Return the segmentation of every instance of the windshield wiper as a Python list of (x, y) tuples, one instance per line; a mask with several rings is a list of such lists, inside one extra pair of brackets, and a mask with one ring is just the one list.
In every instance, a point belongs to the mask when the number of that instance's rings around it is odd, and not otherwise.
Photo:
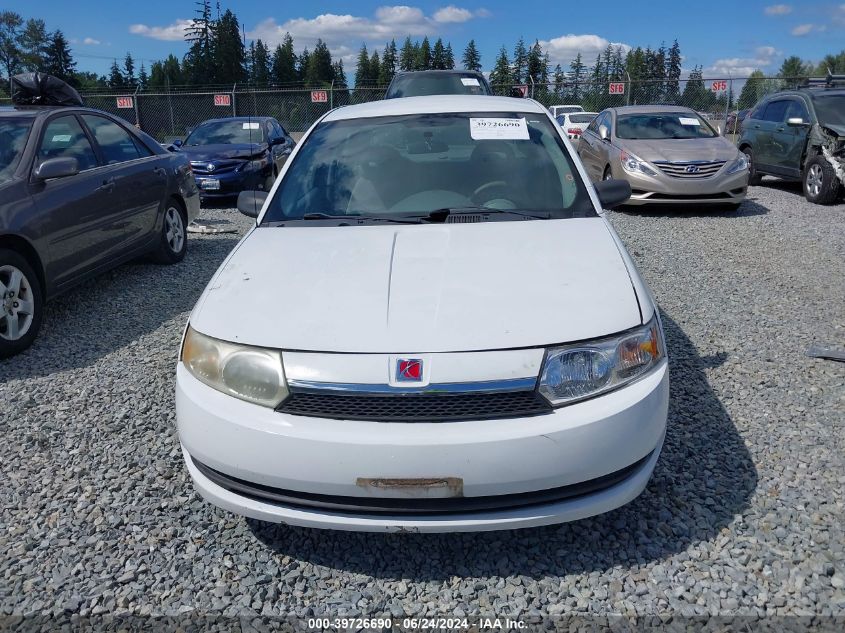
[(551, 213), (547, 212), (535, 212), (507, 209), (501, 209), (479, 206), (481, 207), (470, 206), (466, 207), (448, 207), (435, 210), (420, 218), (424, 221), (435, 222), (445, 222), (447, 217), (451, 215), (455, 215), (476, 214), (481, 213), (488, 214), (493, 213), (500, 214), (504, 214), (533, 219), (551, 219)]
[(295, 220), (299, 219), (308, 221), (313, 220), (341, 220), (351, 222), (358, 220), (408, 224), (418, 224), (423, 221), (416, 217), (364, 215), (335, 215), (319, 212), (305, 213), (301, 218), (291, 218), (291, 220)]

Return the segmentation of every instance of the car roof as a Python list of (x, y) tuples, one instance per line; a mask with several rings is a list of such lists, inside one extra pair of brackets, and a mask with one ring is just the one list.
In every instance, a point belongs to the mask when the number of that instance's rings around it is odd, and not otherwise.
[(531, 99), (478, 95), (434, 95), (430, 96), (406, 97), (399, 99), (389, 99), (342, 107), (331, 111), (323, 121), (336, 121), (363, 118), (420, 114), (455, 113), (471, 112), (500, 113), (522, 112), (536, 114), (546, 114), (546, 109), (539, 103)]
[(684, 111), (691, 112), (696, 112), (688, 107), (677, 105), (637, 105), (635, 106), (622, 106), (608, 109), (614, 111), (618, 114), (640, 114), (649, 113), (672, 112)]

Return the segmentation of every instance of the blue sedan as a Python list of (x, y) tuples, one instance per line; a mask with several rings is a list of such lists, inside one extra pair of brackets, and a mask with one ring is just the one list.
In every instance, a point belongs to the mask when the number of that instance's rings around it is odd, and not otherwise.
[(183, 143), (175, 142), (176, 150), (188, 155), (202, 199), (234, 196), (244, 190), (269, 190), (295, 144), (293, 140), (276, 119), (269, 117), (233, 117), (205, 121), (194, 129)]

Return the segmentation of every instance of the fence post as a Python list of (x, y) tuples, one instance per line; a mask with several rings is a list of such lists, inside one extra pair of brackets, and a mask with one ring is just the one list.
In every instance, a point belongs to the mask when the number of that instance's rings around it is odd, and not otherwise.
[(528, 77), (530, 81), (531, 85), (531, 97), (533, 100), (534, 96), (535, 88), (535, 84), (532, 76), (529, 75)]
[(625, 74), (627, 78), (627, 84), (628, 82), (627, 88), (626, 105), (630, 105), (632, 89), (632, 84), (630, 74), (626, 69)]
[(732, 76), (729, 70), (729, 79), (728, 88), (726, 92), (725, 120), (725, 133), (727, 130), (727, 123), (730, 106), (731, 99), (733, 95), (732, 82)]
[(236, 82), (233, 86), (231, 94), (232, 115), (233, 117), (237, 116), (236, 111), (236, 98), (235, 93), (237, 85), (237, 83)]
[(329, 96), (330, 110), (333, 109), (333, 91), (334, 87), (335, 79), (332, 79), (331, 85), (330, 87)]
[(173, 109), (169, 75), (166, 75), (166, 87), (170, 118), (171, 128), (171, 135), (175, 135), (175, 125)]
[(135, 115), (136, 119), (135, 124), (138, 129), (141, 129), (140, 118), (139, 114), (138, 93), (141, 85), (137, 84), (135, 90), (135, 94), (134, 92), (133, 100)]

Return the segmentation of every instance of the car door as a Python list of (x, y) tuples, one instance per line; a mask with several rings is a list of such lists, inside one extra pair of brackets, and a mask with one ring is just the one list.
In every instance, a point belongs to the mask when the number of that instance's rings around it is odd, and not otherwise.
[(605, 119), (608, 115), (608, 112), (603, 112), (594, 119), (582, 135), (578, 148), (578, 152), (591, 180), (596, 181), (601, 180), (605, 163), (601, 161), (602, 147), (606, 142), (601, 139), (599, 132), (599, 126), (604, 124)]
[(775, 173), (779, 171), (778, 165), (781, 160), (782, 148), (775, 144), (775, 130), (784, 123), (787, 109), (789, 103), (787, 99), (778, 98), (772, 100), (767, 103), (762, 113), (761, 118), (753, 123), (757, 140), (754, 147), (754, 158), (758, 170)]
[(281, 170), (292, 148), (288, 136), (280, 124), (274, 120), (270, 120), (269, 125), (270, 129), (268, 138), (270, 139), (272, 153), (274, 162), (277, 168), (277, 173)]
[(123, 227), (126, 248), (133, 248), (153, 239), (158, 216), (167, 194), (168, 178), (165, 157), (155, 154), (118, 123), (104, 116), (86, 113), (80, 117), (93, 137), (102, 157), (105, 168), (115, 181), (115, 201), (120, 207), (120, 221)]
[(809, 125), (795, 125), (791, 126), (787, 123), (790, 118), (800, 118), (805, 123), (810, 123), (810, 117), (808, 109), (801, 98), (795, 97), (789, 99), (784, 120), (778, 125), (773, 133), (773, 155), (777, 161), (775, 165), (781, 174), (788, 177), (799, 178), (800, 174), (801, 160), (809, 131)]
[(32, 165), (33, 170), (44, 160), (63, 157), (76, 158), (80, 171), (77, 175), (44, 180), (30, 178), (30, 194), (38, 210), (39, 226), (35, 229), (43, 236), (48, 253), (47, 278), (53, 280), (57, 291), (117, 255), (122, 248), (123, 234), (115, 183), (109, 170), (104, 168), (94, 149), (93, 140), (74, 113), (65, 113), (50, 118), (44, 123), (38, 142), (36, 157)]

